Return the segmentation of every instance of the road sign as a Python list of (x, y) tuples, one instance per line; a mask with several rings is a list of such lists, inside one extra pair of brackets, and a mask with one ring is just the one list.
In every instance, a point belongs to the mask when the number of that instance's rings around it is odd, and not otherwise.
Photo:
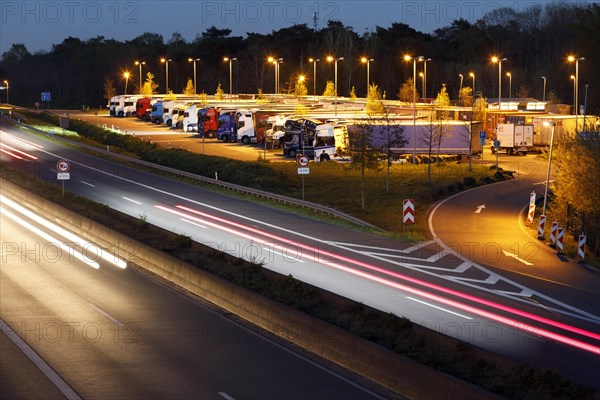
[(495, 140), (493, 143), (494, 146), (497, 150), (500, 146), (500, 142), (499, 140)]
[(298, 155), (296, 161), (299, 167), (307, 167), (309, 164), (309, 160), (308, 156), (301, 154), (303, 155)]
[(298, 170), (298, 174), (301, 175), (305, 175), (309, 174), (310, 170), (310, 168), (306, 167), (299, 167)]
[(69, 161), (62, 159), (57, 162), (56, 167), (59, 173), (64, 173), (69, 171), (70, 169), (70, 165)]
[(57, 180), (69, 180), (70, 178), (70, 173), (68, 172), (58, 172), (57, 175)]
[(484, 131), (480, 131), (479, 133), (480, 143), (481, 145), (485, 145), (486, 141), (486, 132)]
[(413, 199), (407, 199), (403, 200), (403, 223), (406, 224), (414, 224), (415, 220), (414, 201)]
[(49, 102), (51, 101), (51, 92), (41, 92), (41, 101), (44, 102), (44, 101)]
[(579, 237), (578, 243), (578, 247), (577, 258), (578, 259), (582, 261), (585, 259), (586, 236), (587, 235), (582, 234)]

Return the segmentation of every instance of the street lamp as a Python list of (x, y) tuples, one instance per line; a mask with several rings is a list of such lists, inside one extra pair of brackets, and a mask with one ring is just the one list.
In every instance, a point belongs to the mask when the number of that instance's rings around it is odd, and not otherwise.
[(459, 74), (460, 79), (459, 92), (458, 96), (459, 100), (461, 99), (462, 95), (463, 78), (463, 74)]
[(230, 88), (229, 92), (230, 94), (230, 98), (232, 95), (232, 63), (233, 61), (237, 61), (237, 58), (233, 58), (225, 57), (222, 59), (226, 62), (229, 62), (229, 84)]
[(169, 78), (168, 80), (169, 74), (168, 70), (169, 72), (168, 66), (169, 62), (172, 62), (172, 59), (169, 59), (161, 58), (161, 62), (164, 63), (165, 63), (166, 71), (166, 94), (170, 93), (169, 92), (169, 85), (168, 87)]
[(422, 79), (422, 90), (424, 93), (425, 79), (425, 74), (422, 72), (420, 72), (419, 75)]
[(370, 68), (369, 68), (371, 60), (372, 61), (374, 61), (374, 59), (370, 59), (366, 57), (361, 57), (361, 63), (366, 64), (367, 66), (367, 71), (366, 90), (366, 96), (364, 97), (368, 97), (369, 88), (370, 84), (370, 77), (369, 79), (370, 72)]
[(543, 102), (545, 102), (546, 92), (546, 77), (544, 76), (541, 77), (543, 81)]
[(193, 62), (193, 66), (194, 82), (194, 94), (197, 94), (197, 79), (196, 66), (196, 62), (201, 60), (199, 59), (201, 58), (192, 59), (194, 58), (188, 58), (188, 62)]
[(124, 94), (127, 95), (128, 80), (130, 75), (130, 73), (126, 71), (123, 75), (126, 81), (125, 85), (125, 89)]
[(509, 79), (509, 98), (511, 102), (512, 100), (512, 76), (511, 72), (507, 72), (506, 75)]
[(268, 62), (273, 63), (275, 68), (274, 67), (275, 77), (275, 83), (274, 85), (275, 89), (274, 89), (276, 96), (279, 92), (279, 64), (283, 62), (283, 58), (280, 58), (268, 57)]
[(328, 63), (333, 61), (335, 66), (334, 70), (335, 72), (334, 76), (335, 78), (334, 82), (335, 100), (334, 113), (336, 117), (337, 115), (337, 99), (338, 95), (337, 74), (338, 69), (337, 64), (338, 66), (338, 61), (340, 61), (344, 60), (344, 57), (335, 58), (331, 56), (328, 56), (327, 59)]
[(8, 105), (9, 103), (9, 84), (8, 80), (5, 80), (3, 81), (6, 86), (6, 101)]
[(494, 55), (491, 59), (492, 63), (498, 63), (498, 108), (500, 111), (501, 107), (501, 98), (502, 100), (501, 94), (502, 96), (501, 89), (501, 78), (502, 74), (501, 69), (502, 61), (506, 61), (508, 59), (506, 58), (500, 58)]
[(546, 181), (544, 198), (543, 205), (542, 215), (546, 216), (546, 207), (548, 192), (548, 188), (550, 179), (551, 165), (552, 159), (553, 145), (555, 130), (555, 122), (549, 121), (551, 122), (544, 122), (544, 125), (552, 127), (551, 135), (551, 139), (549, 153), (549, 157), (547, 171), (547, 177)]
[(417, 117), (416, 108), (416, 58), (409, 55), (405, 55), (404, 58), (405, 61), (413, 61), (413, 164), (416, 164), (416, 115)]
[(475, 74), (472, 72), (470, 72), (469, 75), (472, 79), (472, 85), (473, 99), (475, 96)]
[(316, 73), (316, 63), (320, 61), (320, 59), (317, 59), (309, 58), (309, 62), (313, 63), (313, 95), (316, 99), (316, 84), (317, 80)]
[(426, 60), (423, 56), (421, 56), (416, 59), (420, 62), (422, 62), (424, 63), (423, 82), (423, 98), (426, 99), (426, 84), (427, 70), (426, 66), (428, 61), (431, 61), (431, 58), (427, 58)]
[(144, 61), (135, 61), (135, 65), (139, 65), (139, 90), (141, 95), (142, 93), (143, 84), (142, 81), (142, 65), (144, 65), (147, 63)]
[(573, 101), (574, 107), (575, 109), (577, 104), (576, 101), (576, 76), (574, 75), (570, 75), (570, 79), (573, 80)]
[(583, 56), (578, 58), (571, 55), (572, 56), (568, 56), (567, 60), (570, 62), (575, 62), (576, 69), (575, 78), (575, 83), (574, 81), (575, 87), (575, 106), (576, 128), (577, 131), (578, 127), (578, 113), (579, 115), (578, 106), (579, 108), (578, 99), (578, 89), (579, 83), (578, 85), (579, 77), (578, 67), (579, 61), (580, 61), (586, 60)]

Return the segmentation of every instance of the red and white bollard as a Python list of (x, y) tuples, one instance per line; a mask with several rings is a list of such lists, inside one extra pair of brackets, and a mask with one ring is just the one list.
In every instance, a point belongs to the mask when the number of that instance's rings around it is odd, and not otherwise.
[(533, 224), (534, 217), (535, 213), (535, 211), (536, 205), (535, 207), (536, 196), (535, 192), (532, 192), (530, 196), (530, 201), (528, 215), (527, 220), (527, 224), (529, 225)]
[(541, 215), (539, 220), (538, 229), (538, 239), (543, 241), (544, 237), (545, 225), (546, 221), (546, 217), (545, 215)]
[(555, 222), (552, 222), (550, 230), (549, 243), (552, 248), (556, 247), (556, 241), (558, 226), (558, 222), (554, 221)]
[(558, 228), (557, 233), (556, 241), (556, 245), (557, 253), (561, 253), (563, 252), (564, 244), (564, 229), (562, 228)]
[(578, 244), (578, 248), (577, 259), (582, 261), (586, 258), (585, 257), (586, 235), (582, 234), (579, 237)]

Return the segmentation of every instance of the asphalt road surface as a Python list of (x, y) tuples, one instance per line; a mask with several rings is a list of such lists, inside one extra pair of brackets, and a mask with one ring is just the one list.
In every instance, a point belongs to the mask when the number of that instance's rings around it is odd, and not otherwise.
[[(415, 322), (525, 363), (559, 369), (563, 374), (586, 384), (598, 385), (596, 371), (600, 368), (599, 323), (597, 301), (574, 305), (571, 292), (550, 282), (536, 280), (536, 288), (526, 287), (530, 277), (518, 274), (489, 271), (488, 267), (441, 246), (437, 241), (409, 244), (357, 232), (233, 198), (119, 166), (3, 126), (2, 142), (35, 154), (36, 159), (20, 160), (11, 157), (11, 163), (51, 180), (57, 176), (52, 170), (59, 158), (68, 158), (73, 165), (72, 178), (66, 185), (67, 189), (134, 216), (145, 215), (148, 221), (165, 228), (192, 236), (197, 241), (247, 259), (262, 260), (266, 268), (285, 274), (383, 310), (407, 317)], [(599, 295), (595, 292), (589, 295), (596, 300)]]

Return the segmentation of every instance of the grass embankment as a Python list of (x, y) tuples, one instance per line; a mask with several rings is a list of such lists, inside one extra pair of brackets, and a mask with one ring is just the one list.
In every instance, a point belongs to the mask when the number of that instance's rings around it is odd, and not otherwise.
[[(436, 200), (478, 185), (512, 178), (510, 170), (497, 172), (494, 167), (473, 164), (472, 171), (468, 171), (468, 163), (447, 161), (431, 165), (431, 182), (428, 181), (428, 164), (393, 164), (390, 169), (389, 191), (386, 191), (386, 167), (377, 171), (367, 170), (365, 177), (365, 209), (361, 210), (361, 173), (348, 164), (336, 163), (310, 163), (310, 174), (304, 177), (305, 200), (329, 206), (359, 218), (407, 240), (424, 240), (428, 234), (426, 216), (429, 205)], [(148, 161), (213, 178), (216, 172), (221, 180), (296, 198), (302, 198), (302, 182), (295, 163), (271, 163), (262, 161), (250, 162), (202, 155), (179, 149), (165, 149), (131, 136), (119, 134), (78, 120), (70, 120), (70, 130), (75, 131), (83, 138), (91, 139), (102, 147), (109, 146)], [(408, 198), (415, 200), (416, 210), (416, 224), (412, 226), (402, 226), (402, 201)], [(38, 114), (30, 113), (30, 118), (38, 118), (51, 124), (58, 124), (58, 117), (46, 113)]]
[(197, 267), (215, 274), (281, 303), (337, 326), (359, 337), (369, 340), (398, 353), (409, 357), (421, 363), (488, 389), (504, 396), (516, 399), (591, 399), (594, 392), (562, 378), (554, 371), (543, 371), (506, 362), (498, 362), (495, 357), (489, 357), (466, 344), (452, 340), (439, 340), (434, 332), (413, 325), (409, 320), (356, 303), (303, 283), (290, 276), (283, 276), (272, 272), (260, 266), (226, 254), (192, 241), (188, 236), (175, 234), (149, 224), (143, 218), (137, 219), (68, 192), (63, 196), (59, 186), (32, 177), (14, 169), (5, 163), (0, 163), (0, 176), (30, 191), (130, 237), (181, 259)]

